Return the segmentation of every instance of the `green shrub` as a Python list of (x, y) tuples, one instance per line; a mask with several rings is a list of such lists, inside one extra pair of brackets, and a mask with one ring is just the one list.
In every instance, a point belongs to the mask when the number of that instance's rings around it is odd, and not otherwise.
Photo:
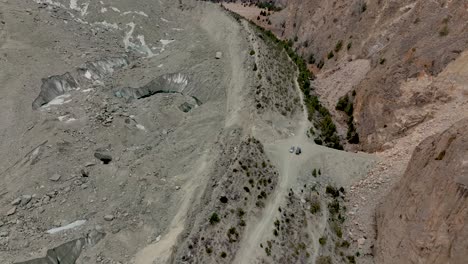
[(326, 244), (327, 240), (327, 238), (325, 237), (320, 237), (319, 240), (319, 244), (323, 246), (324, 245)]
[(312, 172), (312, 176), (315, 177), (317, 177), (317, 171), (315, 168)]
[(367, 3), (364, 2), (361, 7), (361, 13), (364, 13), (367, 9)]
[(320, 212), (321, 208), (320, 201), (316, 198), (312, 200), (310, 206), (310, 212), (313, 214)]
[(338, 213), (340, 209), (340, 205), (338, 201), (335, 198), (335, 200), (328, 204), (328, 207), (330, 214), (334, 215)]
[(381, 58), (379, 61), (379, 64), (383, 65), (386, 61), (386, 59), (385, 58)]
[(439, 32), (439, 35), (442, 36), (447, 36), (449, 33), (448, 25), (444, 25)]
[(335, 52), (337, 53), (341, 50), (343, 45), (343, 41), (341, 40), (339, 40), (335, 46)]
[(350, 50), (352, 47), (352, 42), (349, 42), (347, 45), (347, 50)]
[(315, 59), (314, 54), (310, 54), (308, 60), (309, 64), (314, 64), (316, 60)]
[(341, 247), (349, 248), (350, 244), (347, 240), (345, 240), (341, 243)]
[(334, 232), (337, 236), (337, 237), (342, 238), (343, 232), (342, 234), (342, 230), (339, 224), (335, 222), (334, 221), (331, 225), (331, 227)]
[(207, 254), (211, 254), (212, 252), (212, 248), (208, 247), (206, 249)]
[(226, 258), (227, 254), (227, 253), (223, 251), (223, 253), (222, 251), (220, 255), (222, 258)]
[(336, 188), (330, 185), (329, 184), (326, 188), (326, 193), (331, 195), (334, 199), (335, 198), (339, 196), (339, 190)]
[(255, 51), (253, 50), (251, 50), (250, 53), (251, 56), (255, 55)]
[(334, 55), (333, 51), (330, 51), (327, 56), (328, 59), (332, 59), (334, 56)]
[(349, 103), (349, 98), (347, 94), (343, 96), (342, 96), (339, 100), (335, 108), (336, 110), (343, 111), (345, 110)]
[(321, 256), (317, 258), (316, 263), (317, 264), (332, 264), (332, 260), (330, 256)]
[(220, 219), (217, 213), (213, 213), (209, 219), (210, 224), (214, 225), (215, 224), (220, 222)]

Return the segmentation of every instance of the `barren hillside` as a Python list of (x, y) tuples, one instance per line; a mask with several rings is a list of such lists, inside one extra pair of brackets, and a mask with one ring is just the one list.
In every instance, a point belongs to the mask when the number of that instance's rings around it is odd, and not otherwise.
[(468, 218), (468, 136), (466, 132), (468, 128), (468, 120), (464, 119), (442, 133), (431, 137), (423, 141), (416, 149), (402, 180), (396, 185), (394, 189), (384, 200), (377, 213), (378, 233), (376, 263), (463, 263), (466, 259), (468, 227), (466, 222)]

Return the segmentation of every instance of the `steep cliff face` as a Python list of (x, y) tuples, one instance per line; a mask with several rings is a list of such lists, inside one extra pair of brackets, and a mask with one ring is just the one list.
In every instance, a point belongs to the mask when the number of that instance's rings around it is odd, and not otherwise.
[(377, 223), (378, 231), (376, 253), (376, 263), (466, 263), (466, 255), (468, 247), (468, 223), (468, 133), (468, 119), (464, 119), (453, 126), (443, 133), (429, 138), (422, 142), (416, 149), (403, 178), (383, 202), (377, 212)]
[[(322, 68), (323, 73), (331, 72), (340, 74), (340, 70), (346, 67), (350, 60), (361, 59), (368, 60), (371, 66), (369, 71), (353, 88), (357, 93), (354, 104), (354, 118), (363, 148), (370, 151), (379, 150), (384, 143), (403, 136), (408, 130), (430, 118), (430, 115), (418, 113), (417, 109), (431, 103), (443, 104), (449, 101), (436, 96), (429, 86), (422, 91), (415, 91), (410, 94), (405, 93), (406, 80), (425, 76), (431, 78), (437, 76), (468, 47), (468, 3), (463, 0), (446, 1), (406, 0), (393, 1), (387, 0), (372, 1), (356, 0), (339, 0), (335, 1), (317, 0), (306, 1), (302, 0), (288, 0), (285, 9), (270, 16), (271, 28), (277, 35), (294, 41), (294, 47), (313, 64)], [(400, 112), (415, 105), (417, 110), (401, 119)], [(329, 104), (334, 107), (335, 101)], [(328, 100), (325, 95), (322, 100)]]

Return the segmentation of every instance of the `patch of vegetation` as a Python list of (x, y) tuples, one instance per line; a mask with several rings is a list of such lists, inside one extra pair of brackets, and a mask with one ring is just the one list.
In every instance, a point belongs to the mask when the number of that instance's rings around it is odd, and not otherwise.
[(352, 42), (349, 42), (347, 45), (347, 50), (350, 50), (352, 47)]
[(269, 11), (281, 11), (282, 9), (283, 8), (274, 5), (274, 3), (268, 2), (260, 2), (256, 4), (257, 7), (261, 9), (267, 9)]
[(335, 49), (334, 49), (337, 54), (342, 48), (343, 46), (343, 41), (341, 40), (339, 40), (335, 46)]
[(213, 213), (210, 217), (209, 220), (210, 224), (214, 225), (215, 224), (220, 222), (220, 219), (217, 213)]
[(447, 36), (449, 33), (448, 25), (442, 25), (444, 26), (440, 29), (439, 34), (441, 36)]
[(379, 61), (380, 66), (381, 65), (385, 64), (386, 60), (385, 58), (381, 58)]
[(333, 51), (330, 51), (327, 55), (327, 59), (329, 59), (329, 60), (333, 58), (334, 56), (334, 55)]
[[(320, 131), (318, 136), (321, 142), (325, 144), (325, 146), (341, 150), (344, 149), (337, 134), (336, 127), (333, 123), (330, 112), (324, 107), (320, 103), (317, 96), (311, 94), (310, 80), (312, 80), (316, 77), (308, 70), (307, 63), (300, 55), (298, 55), (293, 48), (293, 40), (284, 41), (277, 38), (270, 30), (266, 30), (254, 24), (259, 31), (264, 32), (263, 36), (265, 36), (275, 43), (281, 48), (285, 50), (290, 59), (295, 63), (299, 71), (297, 80), (300, 88), (304, 95), (304, 102), (308, 111), (308, 117), (310, 121), (314, 120), (315, 125)], [(322, 61), (316, 66), (320, 68), (324, 66), (324, 62)], [(257, 69), (255, 65), (255, 70)]]
[(211, 254), (213, 250), (212, 249), (211, 247), (207, 247), (206, 250), (207, 254)]
[(343, 111), (345, 110), (349, 103), (349, 98), (347, 94), (346, 95), (340, 98), (335, 108), (336, 110)]
[(332, 264), (332, 260), (330, 256), (321, 256), (317, 258), (316, 263), (317, 264)]
[(342, 247), (349, 248), (350, 244), (347, 240), (344, 240), (341, 244), (340, 246)]
[(251, 50), (250, 53), (251, 56), (255, 55), (255, 51), (253, 50)]
[(317, 177), (317, 171), (315, 168), (312, 172), (312, 176), (315, 177)]
[(328, 208), (331, 215), (335, 215), (339, 213), (340, 207), (339, 201), (337, 201), (336, 199), (334, 200), (330, 203), (328, 204)]
[(361, 13), (364, 13), (367, 9), (367, 4), (365, 1), (361, 6)]
[(308, 59), (308, 63), (311, 64), (315, 64), (316, 60), (314, 56), (314, 54), (310, 54)]
[[(351, 100), (347, 93), (346, 95), (340, 98), (335, 108), (336, 110), (345, 112), (347, 114), (348, 118), (347, 124), (348, 126), (347, 136), (346, 138), (350, 144), (355, 144), (359, 143), (359, 136), (354, 125), (354, 121), (353, 112), (354, 111), (353, 100)], [(353, 91), (353, 96), (355, 95), (355, 91)]]
[(342, 238), (343, 232), (342, 234), (342, 230), (339, 224), (335, 222), (334, 221), (331, 225), (331, 228), (337, 236), (337, 237)]
[(319, 244), (323, 246), (324, 245), (326, 244), (327, 240), (327, 238), (325, 237), (320, 237), (319, 240)]
[(356, 263), (355, 256), (347, 256), (348, 262), (351, 264), (355, 264)]
[(223, 253), (222, 251), (220, 255), (221, 257), (222, 258), (226, 258), (227, 254), (227, 253), (223, 251)]
[(326, 193), (331, 195), (333, 198), (337, 198), (339, 195), (339, 190), (336, 188), (330, 185), (329, 184), (326, 188)]
[(267, 256), (271, 256), (271, 250), (268, 246), (267, 248), (266, 246), (265, 251), (267, 255)]
[(228, 230), (227, 235), (229, 239), (229, 242), (235, 242), (237, 241), (239, 237), (239, 233), (237, 231), (235, 227), (232, 227)]
[(320, 203), (318, 199), (313, 199), (311, 202), (310, 207), (310, 211), (312, 214), (316, 214), (316, 213), (320, 212), (321, 208), (321, 207)]

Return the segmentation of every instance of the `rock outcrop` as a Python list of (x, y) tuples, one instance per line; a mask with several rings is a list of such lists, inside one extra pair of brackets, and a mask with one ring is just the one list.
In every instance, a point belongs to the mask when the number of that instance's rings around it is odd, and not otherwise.
[(376, 263), (465, 263), (468, 246), (468, 224), (468, 143), (468, 119), (464, 119), (441, 134), (430, 137), (424, 141), (417, 147), (402, 179), (381, 205), (377, 212), (377, 225), (378, 231), (376, 253)]

